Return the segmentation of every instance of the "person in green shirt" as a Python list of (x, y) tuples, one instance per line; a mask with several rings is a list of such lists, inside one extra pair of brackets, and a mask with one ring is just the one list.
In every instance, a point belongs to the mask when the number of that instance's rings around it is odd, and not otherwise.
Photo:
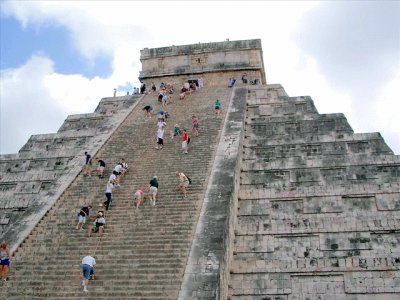
[(172, 140), (175, 136), (180, 136), (182, 133), (182, 128), (181, 130), (178, 124), (175, 124), (173, 130), (172, 130), (170, 135), (171, 137)]
[(221, 108), (221, 104), (220, 100), (217, 99), (215, 102), (214, 108), (215, 110), (215, 114), (218, 115), (220, 114)]

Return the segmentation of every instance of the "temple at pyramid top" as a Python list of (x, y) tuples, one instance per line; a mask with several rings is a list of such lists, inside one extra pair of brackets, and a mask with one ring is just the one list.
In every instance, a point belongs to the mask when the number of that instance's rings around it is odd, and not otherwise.
[(200, 75), (206, 79), (209, 85), (215, 86), (225, 84), (228, 78), (233, 78), (240, 79), (243, 73), (247, 74), (248, 78), (262, 84), (266, 84), (266, 80), (264, 68), (262, 48), (260, 39), (251, 40), (231, 41), (208, 43), (204, 43), (148, 49), (148, 48), (141, 50), (141, 56), (142, 70), (139, 77), (141, 81), (147, 84), (161, 79), (172, 84), (180, 84), (184, 79), (197, 80)]

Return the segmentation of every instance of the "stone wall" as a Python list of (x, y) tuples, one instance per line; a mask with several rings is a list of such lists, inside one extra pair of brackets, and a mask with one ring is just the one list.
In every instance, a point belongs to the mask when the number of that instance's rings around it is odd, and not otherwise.
[(207, 189), (202, 209), (185, 272), (178, 299), (183, 300), (212, 299), (226, 299), (228, 291), (229, 273), (229, 265), (232, 253), (231, 249), (233, 244), (233, 230), (236, 219), (238, 186), (240, 170), (241, 144), (243, 132), (244, 117), (247, 88), (238, 88), (235, 92), (228, 110)]
[[(150, 78), (141, 80), (146, 84), (147, 91), (151, 88), (151, 84), (154, 83), (158, 89), (162, 81), (164, 83), (172, 84), (175, 90), (178, 91), (182, 88), (183, 84), (191, 80), (198, 80), (199, 76), (203, 78), (204, 86), (209, 87), (228, 86), (228, 79), (232, 78), (237, 80), (237, 85), (241, 87), (241, 77), (243, 73), (242, 71), (226, 71), (224, 72), (217, 72), (197, 74), (178, 75), (159, 77), (161, 78)], [(263, 75), (257, 70), (253, 70), (246, 72), (249, 79), (253, 80), (257, 79), (258, 81)]]
[[(207, 81), (220, 85), (226, 83), (228, 78), (233, 77), (239, 79), (244, 72), (250, 73), (248, 75), (258, 79), (262, 83), (266, 83), (261, 45), (261, 40), (246, 40), (242, 41), (230, 41), (215, 43), (202, 43), (190, 45), (165, 47), (164, 48), (144, 49), (141, 52), (142, 69), (139, 79), (147, 84), (162, 77), (164, 80), (168, 80), (170, 76), (193, 76), (197, 78), (200, 76), (207, 77)], [(207, 73), (214, 73), (214, 76), (208, 78)], [(174, 83), (177, 81), (171, 80), (169, 83)], [(224, 72), (225, 76), (221, 76), (221, 72)]]
[(310, 97), (289, 97), (281, 86), (265, 86), (250, 88), (243, 147), (237, 221), (231, 266), (230, 294), (228, 300), (267, 300), (327, 299), (356, 300), (375, 299), (380, 300), (397, 299), (400, 294), (400, 238), (400, 156), (395, 156), (378, 133), (355, 134), (343, 114), (319, 114), (315, 108)]

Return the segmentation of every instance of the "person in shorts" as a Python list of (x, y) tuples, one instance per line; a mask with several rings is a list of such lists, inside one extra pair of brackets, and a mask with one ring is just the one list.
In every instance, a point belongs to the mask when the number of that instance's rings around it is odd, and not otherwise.
[(143, 204), (144, 197), (144, 193), (143, 189), (139, 187), (140, 188), (137, 188), (134, 194), (134, 198), (136, 207), (136, 209), (140, 208), (138, 207)]
[(142, 109), (144, 113), (144, 117), (147, 119), (151, 118), (151, 114), (152, 108), (150, 105), (147, 105)]
[(98, 168), (97, 169), (99, 178), (104, 178), (104, 172), (106, 164), (105, 164), (104, 160), (103, 160), (98, 157), (96, 157), (96, 160), (98, 164)]
[(159, 185), (157, 176), (155, 176), (150, 180), (149, 187), (149, 191), (150, 203), (153, 207), (155, 205), (157, 193), (158, 193), (158, 189)]
[(84, 286), (83, 290), (84, 292), (88, 292), (89, 279), (92, 277), (93, 278), (94, 278), (94, 274), (95, 270), (94, 270), (96, 263), (95, 259), (92, 256), (91, 252), (89, 252), (88, 255), (83, 258), (81, 264), (82, 274), (83, 276), (82, 281), (82, 285)]
[(100, 237), (102, 236), (104, 232), (104, 228), (106, 224), (106, 221), (104, 217), (104, 213), (102, 211), (98, 211), (96, 218), (92, 224), (88, 229), (88, 237), (91, 237), (92, 232), (98, 232)]
[(176, 175), (179, 179), (179, 184), (177, 188), (183, 193), (185, 198), (186, 198), (187, 190), (188, 185), (189, 187), (189, 180), (186, 175), (182, 172), (180, 172), (176, 171)]
[(118, 163), (114, 168), (113, 173), (116, 176), (115, 181), (115, 186), (118, 187), (120, 186), (120, 177), (123, 171), (123, 168), (122, 163)]
[(92, 204), (88, 204), (88, 205), (81, 208), (78, 214), (78, 222), (76, 226), (77, 231), (78, 230), (82, 229), (83, 226), (86, 222), (88, 215), (89, 217), (90, 209), (92, 209)]
[(199, 122), (198, 118), (194, 115), (192, 117), (192, 135), (197, 137), (199, 134), (199, 130), (198, 132), (199, 126)]
[(11, 254), (10, 250), (7, 245), (5, 241), (3, 240), (0, 247), (0, 276), (1, 280), (6, 281), (7, 281), (10, 264), (10, 260)]

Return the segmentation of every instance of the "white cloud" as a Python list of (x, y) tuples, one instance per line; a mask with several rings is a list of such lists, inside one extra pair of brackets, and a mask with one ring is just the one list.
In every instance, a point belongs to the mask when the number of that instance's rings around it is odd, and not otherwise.
[(91, 79), (86, 78), (80, 75), (64, 75), (53, 72), (53, 62), (44, 56), (34, 56), (23, 66), (16, 69), (8, 69), (1, 72), (1, 80), (0, 85), (1, 89), (1, 131), (0, 138), (1, 154), (14, 153), (24, 145), (32, 134), (55, 133), (69, 114), (93, 112), (102, 97), (112, 96), (114, 88), (118, 82), (112, 78), (103, 79), (98, 77)]
[(357, 125), (358, 132), (365, 129), (373, 131), (380, 132), (387, 143), (395, 153), (400, 154), (400, 123), (399, 119), (400, 101), (400, 69), (397, 73), (396, 77), (385, 86), (382, 93), (379, 97), (379, 101), (377, 101), (371, 106), (370, 114), (358, 120)]
[(33, 56), (23, 67), (14, 70), (9, 69), (1, 72), (1, 120), (0, 137), (1, 153), (13, 153), (23, 145), (32, 134), (46, 133), (50, 131), (55, 131), (56, 127), (55, 124), (60, 122), (59, 119), (67, 117), (62, 109), (49, 95), (49, 91), (43, 83), (43, 79), (52, 73), (53, 66), (51, 61), (44, 57)]

